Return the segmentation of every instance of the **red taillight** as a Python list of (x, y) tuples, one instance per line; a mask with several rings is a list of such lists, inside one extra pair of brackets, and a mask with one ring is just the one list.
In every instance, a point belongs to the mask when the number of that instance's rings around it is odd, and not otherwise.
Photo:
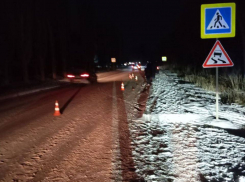
[(74, 78), (76, 76), (69, 74), (66, 76), (69, 78)]
[(84, 78), (90, 77), (89, 76), (89, 74), (86, 73), (79, 75)]

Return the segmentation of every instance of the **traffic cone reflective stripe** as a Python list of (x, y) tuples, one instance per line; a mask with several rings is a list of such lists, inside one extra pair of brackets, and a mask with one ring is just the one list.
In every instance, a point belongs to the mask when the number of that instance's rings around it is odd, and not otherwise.
[(60, 116), (61, 114), (60, 113), (58, 101), (56, 101), (55, 104), (55, 109), (54, 116)]
[(138, 79), (138, 77), (136, 75), (135, 78), (136, 82)]
[(122, 82), (121, 86), (121, 90), (124, 91), (124, 83)]

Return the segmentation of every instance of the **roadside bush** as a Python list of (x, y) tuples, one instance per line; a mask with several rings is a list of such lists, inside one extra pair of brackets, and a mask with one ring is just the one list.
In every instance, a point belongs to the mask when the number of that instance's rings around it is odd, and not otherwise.
[[(219, 75), (219, 89), (221, 101), (223, 103), (231, 104), (232, 103), (236, 103), (240, 104), (245, 105), (245, 78), (244, 78), (238, 73), (231, 73), (233, 74), (225, 75)], [(186, 81), (191, 82), (198, 86), (210, 91), (216, 91), (216, 76), (212, 73), (210, 69), (204, 69), (198, 70), (194, 68), (188, 67), (186, 67), (174, 66), (170, 68)]]
[(224, 91), (220, 94), (221, 102), (223, 103), (232, 104), (230, 103), (235, 103), (236, 99), (236, 97), (237, 97), (235, 92), (233, 90), (229, 89), (226, 90), (228, 91)]

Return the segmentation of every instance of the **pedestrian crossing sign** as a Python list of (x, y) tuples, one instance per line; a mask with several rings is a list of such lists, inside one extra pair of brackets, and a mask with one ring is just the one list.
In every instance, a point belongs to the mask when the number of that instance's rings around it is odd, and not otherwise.
[(236, 4), (234, 3), (220, 3), (218, 4), (202, 4), (201, 7), (201, 37), (202, 39), (213, 38), (220, 38), (235, 37), (235, 20)]

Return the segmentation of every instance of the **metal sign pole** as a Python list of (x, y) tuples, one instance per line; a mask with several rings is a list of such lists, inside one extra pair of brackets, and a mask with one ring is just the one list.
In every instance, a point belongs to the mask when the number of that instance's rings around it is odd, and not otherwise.
[(216, 67), (216, 118), (218, 121), (218, 114), (219, 108), (218, 95), (219, 97), (218, 90), (218, 67)]
[[(235, 37), (235, 32), (236, 26), (235, 28), (236, 16), (236, 3), (217, 3), (215, 4), (202, 4), (201, 7), (201, 38), (204, 39), (212, 38), (216, 38), (216, 42), (214, 46), (203, 64), (203, 68), (211, 68), (216, 67), (216, 119), (218, 120), (219, 115), (218, 117), (219, 106), (218, 99), (219, 95), (218, 90), (218, 67), (229, 67), (234, 65), (233, 63), (226, 52), (221, 44), (218, 40), (218, 38), (222, 38)], [(226, 16), (222, 17), (220, 10), (222, 7), (222, 14), (226, 14)], [(219, 56), (219, 58), (215, 60), (215, 56)]]

